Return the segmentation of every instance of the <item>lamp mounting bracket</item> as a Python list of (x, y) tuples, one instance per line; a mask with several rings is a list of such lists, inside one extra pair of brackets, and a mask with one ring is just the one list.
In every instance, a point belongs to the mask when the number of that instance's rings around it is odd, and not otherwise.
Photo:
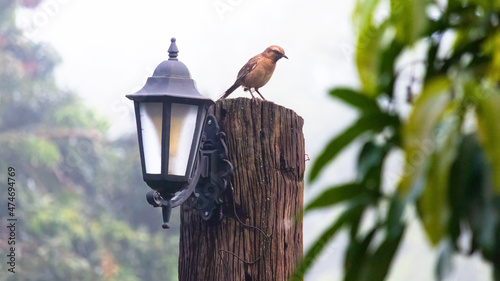
[(193, 207), (199, 211), (201, 217), (206, 221), (219, 221), (222, 217), (222, 204), (225, 191), (231, 183), (231, 176), (233, 172), (233, 167), (231, 163), (228, 159), (228, 153), (225, 141), (225, 133), (221, 132), (216, 117), (210, 114), (206, 118), (200, 149), (201, 153), (201, 159), (200, 163), (201, 173), (200, 178), (191, 197), (191, 203)]

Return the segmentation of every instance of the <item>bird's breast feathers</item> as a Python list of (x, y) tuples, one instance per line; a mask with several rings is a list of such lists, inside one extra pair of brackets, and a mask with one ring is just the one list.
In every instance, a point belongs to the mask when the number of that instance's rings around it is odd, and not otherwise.
[[(276, 64), (271, 61), (265, 64), (261, 63), (256, 64), (250, 72), (246, 76), (244, 80), (244, 85), (250, 88), (259, 88), (265, 85), (270, 79), (273, 73)], [(262, 60), (266, 60), (265, 58), (261, 58)]]

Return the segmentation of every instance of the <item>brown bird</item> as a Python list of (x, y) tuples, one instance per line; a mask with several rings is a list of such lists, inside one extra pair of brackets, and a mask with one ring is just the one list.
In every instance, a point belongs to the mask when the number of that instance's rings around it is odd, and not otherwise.
[(266, 100), (261, 94), (258, 89), (266, 84), (270, 79), (275, 69), (277, 61), (283, 57), (288, 59), (283, 49), (275, 44), (265, 49), (265, 51), (253, 57), (242, 67), (238, 73), (237, 79), (234, 83), (219, 99), (225, 99), (236, 89), (240, 86), (244, 86), (244, 91), (249, 91), (253, 98), (252, 88), (256, 91), (263, 100)]

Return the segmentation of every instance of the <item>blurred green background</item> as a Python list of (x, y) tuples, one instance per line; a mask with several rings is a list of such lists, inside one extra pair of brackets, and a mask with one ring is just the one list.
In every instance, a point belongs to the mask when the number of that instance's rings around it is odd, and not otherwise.
[[(109, 121), (84, 104), (75, 93), (59, 89), (55, 82), (54, 67), (60, 62), (57, 53), (48, 45), (27, 40), (15, 25), (15, 12), (19, 2), (1, 0), (0, 5), (0, 194), (1, 201), (0, 216), (0, 247), (2, 255), (0, 266), (0, 280), (93, 280), (177, 280), (178, 234), (178, 216), (173, 215), (172, 229), (167, 232), (161, 229), (161, 214), (145, 202), (146, 188), (140, 174), (138, 148), (135, 134), (123, 135), (112, 140), (108, 137)], [(15, 168), (15, 200), (16, 236), (15, 245), (7, 245), (8, 196), (8, 167)], [(8, 273), (5, 254), (11, 246), (15, 247), (16, 261), (15, 274)], [(21, 5), (36, 5), (36, 1), (22, 1)]]

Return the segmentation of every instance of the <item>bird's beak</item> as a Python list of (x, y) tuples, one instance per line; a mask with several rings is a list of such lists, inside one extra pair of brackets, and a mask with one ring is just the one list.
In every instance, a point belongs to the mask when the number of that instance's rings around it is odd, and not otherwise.
[(289, 58), (285, 55), (281, 56), (287, 59)]

